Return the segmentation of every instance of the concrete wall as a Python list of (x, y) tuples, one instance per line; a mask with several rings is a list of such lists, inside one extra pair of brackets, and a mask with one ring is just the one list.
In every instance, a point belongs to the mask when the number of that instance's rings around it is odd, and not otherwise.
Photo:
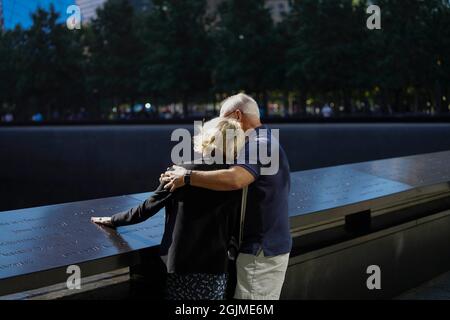
[[(350, 240), (297, 256), (291, 256), (281, 296), (282, 299), (326, 300), (355, 299), (391, 299), (415, 287), (432, 278), (449, 270), (450, 262), (448, 235), (450, 231), (450, 209), (438, 213)], [(379, 266), (381, 290), (368, 290), (367, 281), (374, 271), (367, 272), (367, 268), (372, 265)]]
[[(170, 163), (170, 151), (175, 142), (169, 141), (173, 130), (180, 127), (191, 128), (187, 125), (106, 125), (96, 126), (0, 127), (0, 211), (4, 210), (148, 191), (152, 190), (157, 184), (157, 177)], [(296, 171), (341, 164), (446, 150), (450, 150), (450, 123), (347, 123), (329, 124), (320, 124), (271, 124), (271, 128), (280, 128), (280, 140), (288, 155), (292, 171)]]

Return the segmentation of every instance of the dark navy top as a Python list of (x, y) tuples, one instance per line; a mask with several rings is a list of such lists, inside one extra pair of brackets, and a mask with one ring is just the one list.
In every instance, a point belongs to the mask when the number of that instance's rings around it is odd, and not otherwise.
[(247, 170), (255, 177), (255, 181), (249, 185), (248, 190), (246, 213), (244, 223), (243, 239), (240, 252), (256, 255), (261, 247), (265, 256), (271, 256), (283, 254), (290, 252), (292, 244), (292, 239), (290, 233), (288, 210), (288, 199), (290, 188), (290, 170), (287, 157), (278, 140), (277, 133), (264, 126), (260, 126), (249, 135), (245, 146), (242, 150), (235, 165), (241, 166)]
[[(171, 192), (161, 184), (148, 199), (138, 206), (112, 216), (111, 222), (115, 226), (129, 225), (144, 221), (152, 216), (165, 207), (166, 216), (164, 232), (160, 248), (160, 253), (169, 273), (190, 274), (194, 273), (219, 274), (227, 272), (229, 265), (228, 254), (230, 249), (235, 249), (235, 241), (239, 223), (239, 216), (241, 205), (241, 190), (220, 192), (188, 185)], [(182, 164), (186, 169), (195, 170), (217, 170), (229, 168), (224, 164)]]

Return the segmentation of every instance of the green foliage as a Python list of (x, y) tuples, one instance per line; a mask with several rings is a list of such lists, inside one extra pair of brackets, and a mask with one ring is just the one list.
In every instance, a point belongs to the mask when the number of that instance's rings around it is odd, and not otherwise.
[(215, 83), (215, 90), (229, 92), (241, 90), (261, 92), (270, 88), (270, 80), (267, 75), (274, 66), (273, 55), (275, 49), (274, 29), (269, 12), (264, 6), (263, 1), (255, 0), (242, 1), (236, 0), (231, 0), (222, 3), (219, 9), (218, 21), (213, 28), (212, 35), (215, 41), (215, 47), (216, 51), (214, 67)]
[(343, 113), (355, 112), (356, 101), (363, 101), (368, 105), (380, 104), (384, 112), (419, 112), (432, 108), (437, 112), (447, 112), (450, 98), (450, 3), (444, 0), (412, 0), (407, 3), (399, 0), (369, 1), (381, 7), (381, 30), (367, 30), (366, 25), (368, 0), (291, 0), (291, 11), (280, 23), (274, 23), (269, 10), (261, 0), (224, 0), (214, 14), (208, 14), (206, 0), (154, 0), (151, 11), (137, 13), (128, 0), (109, 0), (97, 13), (97, 19), (77, 30), (70, 30), (57, 22), (58, 16), (52, 7), (47, 11), (40, 9), (33, 14), (33, 25), (28, 29), (17, 28), (0, 33), (0, 113), (11, 109), (18, 120), (29, 120), (32, 113), (41, 112), (47, 120), (55, 113), (75, 112), (85, 106), (93, 117), (98, 118), (118, 105), (149, 101), (153, 104), (182, 103), (186, 116), (192, 104), (215, 101), (216, 97), (244, 91), (254, 95), (264, 109), (271, 94), (293, 96), (304, 113), (307, 101), (319, 104), (332, 101), (345, 107)]
[(22, 114), (39, 111), (49, 117), (54, 112), (61, 112), (72, 107), (77, 107), (84, 102), (76, 99), (83, 96), (83, 76), (81, 72), (82, 66), (80, 39), (69, 32), (56, 22), (58, 17), (52, 6), (49, 11), (39, 9), (32, 15), (33, 25), (29, 30), (23, 30), (18, 27), (14, 30), (6, 32), (2, 37), (8, 48), (7, 53), (6, 64), (2, 63), (2, 68), (6, 74), (1, 76), (2, 82), (6, 88), (4, 101), (16, 107), (18, 115)]
[(93, 103), (96, 98), (103, 102), (103, 107), (109, 109), (114, 105), (122, 103), (134, 103), (140, 95), (139, 88), (140, 83), (139, 74), (144, 53), (142, 49), (142, 42), (137, 33), (139, 26), (133, 8), (127, 0), (110, 0), (101, 8), (97, 10), (97, 17), (87, 30), (85, 39), (87, 78), (89, 92), (94, 98)]
[(11, 32), (3, 34), (0, 31), (0, 96), (0, 111), (4, 104), (8, 101), (12, 101), (13, 99), (12, 92), (13, 94), (13, 83), (10, 81), (5, 80), (9, 78), (14, 70), (14, 53), (15, 53), (12, 41)]
[(160, 102), (183, 102), (185, 116), (188, 114), (188, 103), (203, 100), (210, 94), (210, 71), (211, 63), (210, 59), (212, 52), (209, 38), (206, 31), (207, 21), (205, 21), (206, 7), (206, 0), (156, 0), (154, 4), (154, 8), (148, 16), (144, 18), (144, 29), (142, 36), (144, 43), (145, 54), (140, 75), (142, 79), (141, 88), (144, 95), (150, 96)]
[(281, 46), (277, 45), (282, 43), (276, 36), (275, 30), (269, 10), (265, 7), (263, 1), (255, 0), (240, 1), (236, 0), (224, 1), (219, 7), (217, 21), (213, 26), (211, 34), (214, 40), (215, 49), (213, 75), (215, 92), (230, 94), (242, 90), (253, 94), (263, 108), (266, 104), (267, 94), (269, 90), (277, 87), (282, 63), (280, 55)]

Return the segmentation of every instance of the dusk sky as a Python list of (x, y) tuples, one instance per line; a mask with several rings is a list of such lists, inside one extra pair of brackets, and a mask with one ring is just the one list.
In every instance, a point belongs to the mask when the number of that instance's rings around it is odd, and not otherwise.
[(25, 28), (31, 26), (31, 19), (30, 14), (37, 9), (35, 8), (41, 7), (47, 9), (49, 8), (50, 4), (53, 4), (57, 12), (59, 12), (61, 17), (61, 21), (64, 21), (66, 16), (67, 16), (66, 11), (67, 7), (72, 4), (75, 4), (75, 0), (1, 0), (3, 3), (3, 5), (5, 28), (14, 28), (15, 24), (20, 24)]

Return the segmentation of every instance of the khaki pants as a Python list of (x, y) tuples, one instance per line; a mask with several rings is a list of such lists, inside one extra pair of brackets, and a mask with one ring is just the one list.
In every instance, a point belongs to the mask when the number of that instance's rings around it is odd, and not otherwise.
[(281, 291), (284, 281), (289, 259), (289, 253), (275, 256), (265, 256), (261, 249), (257, 256), (249, 254), (239, 253), (236, 263), (237, 281), (234, 298), (239, 299), (264, 300), (278, 300), (280, 296)]

